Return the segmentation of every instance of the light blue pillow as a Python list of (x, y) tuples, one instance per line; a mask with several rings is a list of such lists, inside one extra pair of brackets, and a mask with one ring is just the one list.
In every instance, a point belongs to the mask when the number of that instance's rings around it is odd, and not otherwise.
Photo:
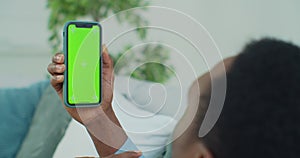
[(12, 88), (0, 89), (0, 121), (1, 119), (0, 126), (0, 153), (1, 157), (6, 158), (16, 157), (15, 156), (29, 128), (36, 107), (45, 88), (49, 85), (49, 81), (45, 82), (41, 82), (30, 86), (25, 88)]
[(54, 89), (50, 85), (44, 93), (36, 109), (30, 128), (16, 157), (17, 158), (52, 158), (57, 146), (63, 137), (71, 119), (71, 118), (62, 105), (62, 103)]

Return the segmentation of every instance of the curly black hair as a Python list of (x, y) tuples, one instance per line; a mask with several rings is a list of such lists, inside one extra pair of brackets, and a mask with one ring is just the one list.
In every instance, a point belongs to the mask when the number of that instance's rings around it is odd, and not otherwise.
[(249, 43), (235, 60), (231, 68), (227, 74), (227, 93), (223, 110), (216, 124), (210, 133), (202, 139), (216, 158), (290, 158), (300, 158), (300, 48), (294, 44), (270, 38), (265, 38), (260, 40)]

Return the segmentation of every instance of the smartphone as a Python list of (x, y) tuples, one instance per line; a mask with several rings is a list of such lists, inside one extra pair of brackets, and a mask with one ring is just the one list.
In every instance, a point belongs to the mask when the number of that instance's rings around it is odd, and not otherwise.
[(100, 24), (96, 22), (70, 21), (65, 24), (64, 29), (63, 35), (64, 39), (64, 50), (66, 70), (64, 74), (64, 85), (63, 92), (64, 102), (66, 106), (71, 107), (84, 107), (99, 106), (101, 102), (102, 98), (101, 79), (102, 71), (101, 44), (102, 28)]

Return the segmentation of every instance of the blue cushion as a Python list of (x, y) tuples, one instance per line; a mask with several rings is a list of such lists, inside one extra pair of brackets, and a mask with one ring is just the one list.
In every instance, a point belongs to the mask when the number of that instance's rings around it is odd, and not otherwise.
[(44, 81), (46, 82), (41, 82), (30, 86), (25, 88), (14, 88), (0, 89), (0, 121), (1, 119), (0, 126), (0, 153), (1, 157), (10, 158), (15, 156), (24, 138), (28, 131), (36, 107), (45, 88), (49, 85), (49, 81)]
[(34, 115), (32, 120), (30, 128), (26, 136), (16, 157), (17, 158), (52, 158), (57, 146), (63, 137), (71, 119), (70, 115), (65, 110), (62, 103), (54, 89), (50, 85), (46, 89), (37, 107)]

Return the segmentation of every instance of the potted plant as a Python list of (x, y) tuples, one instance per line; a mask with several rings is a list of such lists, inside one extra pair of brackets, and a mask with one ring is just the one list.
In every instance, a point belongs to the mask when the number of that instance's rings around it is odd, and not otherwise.
[[(110, 15), (115, 14), (119, 23), (127, 23), (137, 27), (136, 31), (140, 39), (143, 40), (147, 37), (147, 29), (143, 28), (143, 26), (147, 25), (147, 21), (140, 14), (133, 12), (127, 12), (124, 14), (116, 14), (118, 12), (137, 7), (143, 7), (149, 5), (148, 0), (127, 0), (125, 1), (121, 0), (117, 1), (105, 0), (48, 0), (47, 6), (50, 10), (50, 15), (48, 25), (48, 27), (51, 33), (49, 41), (54, 53), (60, 50), (61, 42), (61, 28), (63, 27), (64, 23), (70, 20), (75, 20), (79, 18), (89, 17), (95, 21), (99, 21), (106, 18)], [(146, 45), (140, 53), (140, 56), (125, 57), (118, 63), (118, 67), (115, 68), (115, 73), (118, 74), (129, 75), (134, 78), (138, 79), (151, 81), (155, 82), (164, 83), (172, 77), (174, 73), (172, 68), (162, 65), (169, 60), (170, 49), (158, 44), (159, 45)], [(116, 64), (123, 56), (123, 54), (131, 48), (130, 43), (127, 44), (121, 52), (116, 55), (111, 56)], [(132, 72), (126, 66), (130, 63), (139, 62), (143, 62), (146, 61), (151, 61), (151, 62), (143, 64)]]

